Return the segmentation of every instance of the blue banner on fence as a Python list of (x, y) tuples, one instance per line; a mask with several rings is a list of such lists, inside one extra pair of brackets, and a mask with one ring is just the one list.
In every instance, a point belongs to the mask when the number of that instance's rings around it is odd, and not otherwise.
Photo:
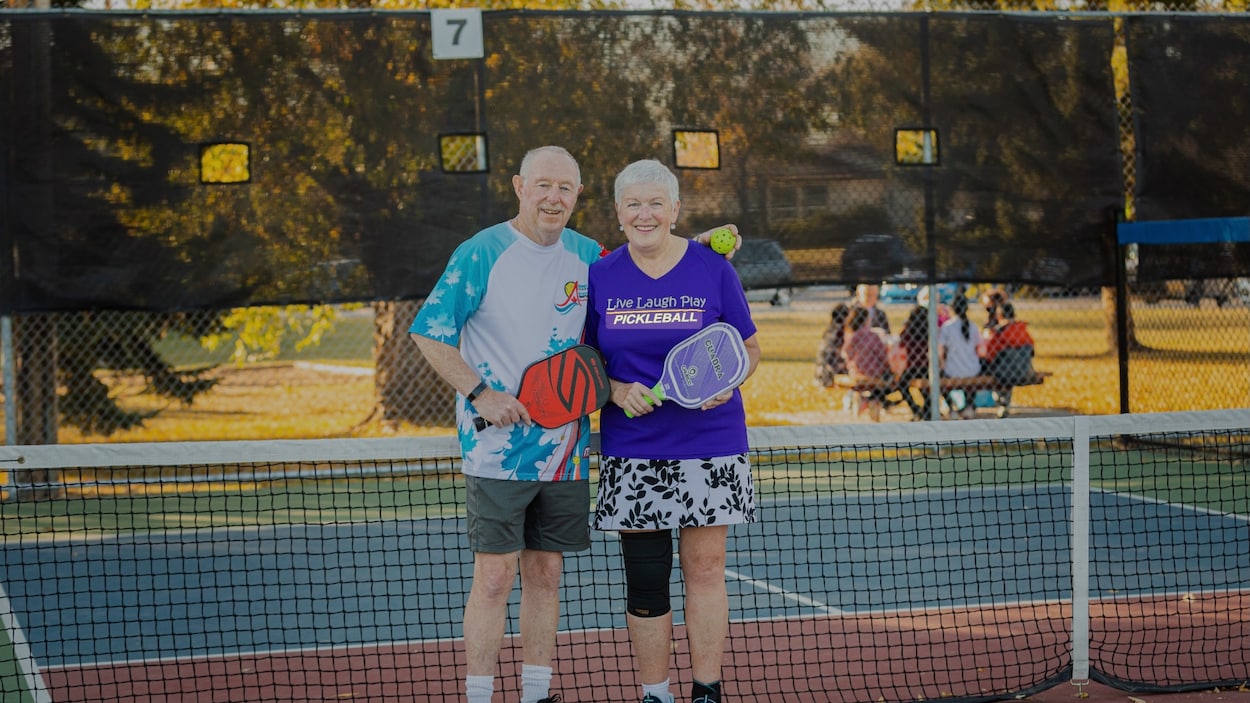
[(1133, 243), (1144, 244), (1188, 244), (1242, 242), (1250, 242), (1250, 217), (1232, 217), (1121, 223), (1117, 227), (1117, 238), (1120, 245)]

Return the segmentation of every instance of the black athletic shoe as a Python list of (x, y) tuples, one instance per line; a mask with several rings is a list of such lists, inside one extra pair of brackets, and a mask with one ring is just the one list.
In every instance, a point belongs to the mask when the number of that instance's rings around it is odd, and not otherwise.
[(562, 703), (562, 698), (560, 694), (554, 694), (550, 696), (539, 700), (538, 703)]
[(721, 689), (719, 681), (709, 686), (695, 682), (692, 689), (692, 703), (721, 703)]

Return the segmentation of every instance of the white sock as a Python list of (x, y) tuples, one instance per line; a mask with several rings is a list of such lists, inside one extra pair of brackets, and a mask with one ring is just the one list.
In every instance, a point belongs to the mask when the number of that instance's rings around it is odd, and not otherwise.
[(522, 669), (522, 703), (534, 703), (548, 696), (553, 671), (551, 667), (525, 664)]
[(664, 703), (669, 703), (673, 700), (669, 691), (670, 679), (665, 679), (664, 681), (654, 684), (643, 684), (643, 694), (644, 698), (648, 695), (654, 695)]
[(490, 703), (492, 697), (494, 692), (494, 676), (480, 676), (468, 675), (465, 679), (465, 683), (466, 699), (467, 703)]

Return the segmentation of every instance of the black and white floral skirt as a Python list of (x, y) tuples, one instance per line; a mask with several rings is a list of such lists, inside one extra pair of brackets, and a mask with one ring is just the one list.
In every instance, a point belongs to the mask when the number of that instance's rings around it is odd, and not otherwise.
[(755, 509), (750, 466), (745, 454), (709, 458), (676, 460), (630, 458), (607, 456), (601, 458), (594, 527), (602, 530), (660, 529), (755, 522)]

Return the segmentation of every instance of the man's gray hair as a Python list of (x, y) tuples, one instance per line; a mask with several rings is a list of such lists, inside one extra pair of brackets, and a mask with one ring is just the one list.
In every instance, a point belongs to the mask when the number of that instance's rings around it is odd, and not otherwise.
[(679, 200), (679, 186), (677, 178), (664, 164), (656, 160), (648, 159), (633, 162), (624, 168), (617, 176), (614, 189), (614, 200), (618, 205), (621, 200), (622, 191), (629, 186), (644, 184), (658, 184), (666, 188), (671, 201), (675, 203)]
[(544, 153), (552, 153), (562, 155), (571, 160), (575, 168), (577, 175), (577, 184), (581, 185), (580, 167), (577, 161), (569, 151), (563, 147), (554, 145), (547, 145), (532, 149), (526, 153), (521, 162), (519, 170), (519, 174), (524, 180), (531, 170), (533, 158)]

